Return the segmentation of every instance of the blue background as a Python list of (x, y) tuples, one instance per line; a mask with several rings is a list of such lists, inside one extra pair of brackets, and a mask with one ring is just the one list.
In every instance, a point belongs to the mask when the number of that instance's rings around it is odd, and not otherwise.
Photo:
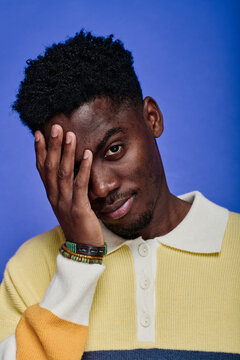
[(239, 119), (240, 111), (238, 102), (240, 81), (239, 58), (239, 19), (240, 1), (236, 0), (178, 0), (118, 1), (48, 0), (1, 0), (0, 30), (1, 36), (0, 76), (1, 80), (0, 100), (1, 112), (0, 190), (1, 194), (0, 218), (1, 238), (0, 280), (7, 261), (25, 240), (56, 225), (56, 220), (46, 197), (42, 183), (35, 167), (35, 157), (32, 137), (27, 128), (24, 128), (10, 107), (15, 98), (19, 84), (22, 79), (26, 59), (34, 58), (52, 43), (65, 40), (68, 36), (72, 36), (83, 27), (97, 35), (108, 35), (112, 33), (123, 41), (126, 48), (133, 52), (136, 71), (143, 89), (144, 96), (151, 95), (157, 100), (164, 116), (165, 130), (158, 142), (163, 161), (170, 190), (176, 195), (198, 189), (211, 200), (233, 211), (240, 212), (240, 201), (239, 180), (240, 170)]

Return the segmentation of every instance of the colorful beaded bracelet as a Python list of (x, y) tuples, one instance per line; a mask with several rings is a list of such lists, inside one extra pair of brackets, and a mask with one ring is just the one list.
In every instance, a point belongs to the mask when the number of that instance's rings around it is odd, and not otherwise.
[(72, 255), (83, 257), (91, 259), (100, 259), (104, 258), (102, 256), (98, 257), (88, 256), (89, 255), (84, 255), (77, 253), (72, 252), (72, 251), (67, 248), (66, 248), (65, 244), (62, 244), (61, 247), (64, 251)]
[(79, 244), (72, 242), (66, 241), (65, 245), (67, 249), (75, 253), (90, 256), (97, 257), (101, 257), (107, 254), (107, 245), (105, 242), (103, 247), (97, 247), (85, 244)]
[(102, 259), (95, 259), (87, 258), (83, 256), (76, 256), (69, 253), (65, 251), (60, 247), (59, 252), (60, 250), (61, 255), (69, 259), (79, 262), (91, 264), (102, 264)]

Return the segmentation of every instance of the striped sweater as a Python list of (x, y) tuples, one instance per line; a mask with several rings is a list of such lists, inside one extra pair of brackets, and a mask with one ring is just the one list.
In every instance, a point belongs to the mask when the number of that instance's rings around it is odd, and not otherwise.
[(105, 257), (103, 265), (92, 265), (75, 262), (58, 255), (58, 248), (65, 240), (63, 232), (59, 226), (24, 243), (7, 265), (0, 291), (0, 360), (22, 359), (40, 360), (47, 359), (56, 360), (151, 359), (240, 359), (240, 215), (229, 211), (209, 201), (200, 192), (196, 191), (179, 197), (192, 203), (190, 211), (179, 225), (166, 235), (145, 241), (140, 237), (134, 240), (125, 240), (114, 234), (103, 226), (104, 238), (108, 245), (108, 253)]

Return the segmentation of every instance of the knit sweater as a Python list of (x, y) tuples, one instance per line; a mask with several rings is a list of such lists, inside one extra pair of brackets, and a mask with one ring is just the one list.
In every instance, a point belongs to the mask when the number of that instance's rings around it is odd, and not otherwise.
[(125, 240), (114, 234), (102, 225), (105, 241), (108, 245), (108, 253), (104, 258), (103, 265), (78, 263), (58, 255), (58, 248), (65, 240), (63, 232), (59, 226), (24, 243), (8, 263), (0, 289), (0, 360), (23, 359), (50, 360), (127, 359), (240, 359), (240, 215), (229, 211), (209, 201), (199, 191), (181, 195), (180, 198), (193, 204), (189, 212), (179, 225), (167, 234), (153, 239), (144, 240), (140, 237), (133, 240)]

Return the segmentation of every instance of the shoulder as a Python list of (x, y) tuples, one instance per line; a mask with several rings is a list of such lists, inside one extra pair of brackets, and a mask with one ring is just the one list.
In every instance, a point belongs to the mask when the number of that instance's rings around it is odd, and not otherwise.
[(62, 242), (64, 242), (64, 235), (59, 225), (55, 227), (55, 228), (33, 237), (22, 244), (13, 257), (9, 261), (7, 265), (9, 269), (16, 265), (21, 265), (22, 270), (28, 267), (33, 266), (32, 270), (37, 268), (38, 266), (42, 266), (47, 263), (48, 264), (56, 263), (56, 257), (58, 253), (58, 250)]
[(240, 253), (240, 214), (233, 212), (229, 211), (229, 215), (227, 224), (222, 244), (222, 249), (224, 253), (229, 254), (229, 258), (233, 260), (234, 259), (236, 259), (236, 261), (239, 265)]
[(229, 220), (232, 224), (234, 226), (238, 226), (239, 229), (240, 225), (240, 213), (238, 213), (230, 211), (229, 214)]
[(229, 211), (229, 216), (227, 225), (226, 230), (226, 234), (227, 232), (229, 236), (240, 239), (240, 214), (238, 213), (233, 212)]
[(26, 261), (26, 257), (46, 257), (48, 258), (54, 255), (58, 252), (59, 247), (64, 240), (64, 235), (59, 225), (50, 230), (35, 236), (23, 243), (12, 258), (11, 258), (10, 262), (16, 260), (23, 260), (23, 257)]

